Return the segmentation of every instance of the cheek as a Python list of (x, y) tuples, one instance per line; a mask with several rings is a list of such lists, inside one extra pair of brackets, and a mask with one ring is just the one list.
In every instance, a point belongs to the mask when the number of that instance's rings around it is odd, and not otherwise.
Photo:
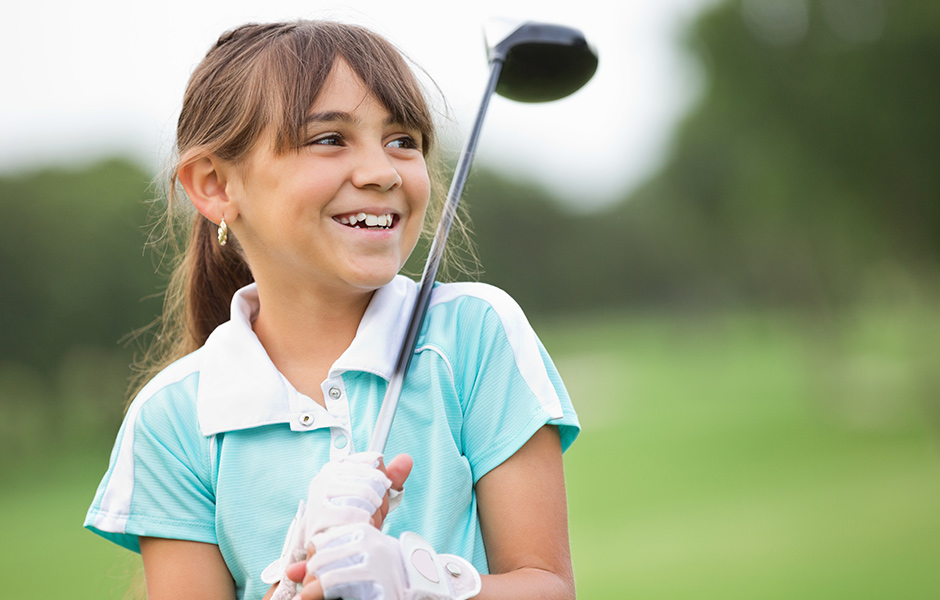
[(410, 181), (410, 188), (409, 193), (413, 200), (413, 209), (416, 213), (420, 213), (422, 222), (426, 214), (430, 199), (431, 186), (428, 174), (426, 168), (421, 168)]
[(423, 230), (430, 199), (431, 186), (426, 169), (423, 169), (407, 180), (407, 190), (410, 200), (411, 218), (408, 225), (407, 232), (402, 240), (404, 245), (403, 251), (406, 255), (412, 252)]

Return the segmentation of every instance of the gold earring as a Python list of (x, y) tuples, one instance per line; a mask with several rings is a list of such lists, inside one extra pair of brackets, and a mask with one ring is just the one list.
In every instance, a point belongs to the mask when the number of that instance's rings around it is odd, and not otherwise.
[(220, 246), (225, 246), (227, 242), (228, 234), (228, 227), (223, 217), (218, 228), (218, 242)]

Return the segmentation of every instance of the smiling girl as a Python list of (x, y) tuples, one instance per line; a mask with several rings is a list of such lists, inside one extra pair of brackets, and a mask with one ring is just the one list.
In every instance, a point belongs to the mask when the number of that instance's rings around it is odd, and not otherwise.
[[(149, 598), (258, 598), (276, 593), (265, 566), (303, 583), (301, 598), (573, 598), (574, 586), (569, 552), (562, 454), (578, 434), (578, 421), (555, 368), (518, 306), (500, 290), (478, 283), (441, 284), (434, 291), (387, 445), (389, 465), (365, 453), (418, 286), (399, 273), (424, 228), (433, 189), (426, 160), (436, 143), (431, 115), (416, 79), (394, 46), (368, 30), (338, 23), (301, 21), (240, 27), (223, 35), (190, 77), (177, 129), (178, 162), (172, 176), (169, 210), (178, 209), (180, 185), (196, 210), (189, 245), (171, 280), (152, 376), (130, 405), (85, 524), (91, 530), (142, 555)], [(307, 499), (310, 563), (290, 566), (282, 545), (302, 499)], [(336, 511), (330, 499), (340, 490), (367, 507)], [(386, 491), (401, 489), (407, 479), (407, 492), (390, 514)]]

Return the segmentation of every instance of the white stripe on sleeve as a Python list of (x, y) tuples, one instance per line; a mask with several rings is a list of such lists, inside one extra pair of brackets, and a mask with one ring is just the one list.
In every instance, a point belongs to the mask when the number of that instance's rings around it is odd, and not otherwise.
[(469, 282), (438, 285), (433, 291), (429, 307), (454, 300), (462, 296), (470, 296), (487, 302), (494, 310), (501, 322), (512, 350), (517, 367), (524, 380), (552, 419), (561, 419), (564, 415), (559, 398), (541, 356), (535, 333), (518, 304), (503, 290), (487, 284)]

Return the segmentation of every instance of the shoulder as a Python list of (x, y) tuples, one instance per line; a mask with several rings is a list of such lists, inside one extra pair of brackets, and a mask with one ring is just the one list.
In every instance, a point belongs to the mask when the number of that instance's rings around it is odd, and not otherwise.
[(207, 485), (210, 463), (209, 448), (214, 442), (203, 434), (199, 425), (197, 402), (202, 351), (198, 350), (168, 366), (150, 381), (137, 395), (128, 409), (118, 443), (126, 460), (146, 465), (162, 473), (161, 477), (172, 477), (174, 472), (180, 470), (198, 477)]
[(486, 364), (491, 368), (496, 364), (514, 365), (525, 373), (533, 370), (544, 371), (542, 345), (521, 308), (511, 296), (499, 288), (484, 283), (450, 283), (437, 285), (431, 298), (423, 343), (439, 348), (472, 374)]
[(461, 282), (440, 284), (436, 286), (432, 293), (428, 309), (429, 313), (439, 318), (444, 315), (453, 316), (459, 315), (464, 324), (477, 318), (481, 321), (496, 319), (505, 330), (521, 326), (528, 328), (528, 322), (521, 307), (510, 295), (501, 289), (489, 284), (476, 282)]
[(521, 310), (513, 298), (503, 290), (490, 284), (479, 282), (455, 282), (437, 284), (431, 296), (431, 306), (463, 299), (474, 299), (497, 307), (510, 306), (517, 310)]
[(175, 361), (163, 369), (155, 376), (136, 394), (132, 404), (142, 404), (155, 397), (160, 397), (166, 394), (178, 393), (189, 389), (194, 375), (198, 376), (200, 369), (203, 349), (201, 348)]
[(170, 364), (156, 375), (138, 392), (129, 406), (125, 420), (130, 423), (137, 423), (143, 419), (148, 421), (159, 420), (173, 420), (182, 419), (188, 421), (195, 417), (199, 373), (201, 364), (202, 349), (200, 349)]
[(217, 543), (212, 516), (213, 488), (213, 461), (210, 449), (211, 441), (199, 433), (195, 409), (199, 356), (198, 351), (166, 367), (138, 393), (129, 407), (112, 452), (109, 466), (86, 517), (86, 527), (127, 548), (139, 551), (137, 536), (161, 537)]

